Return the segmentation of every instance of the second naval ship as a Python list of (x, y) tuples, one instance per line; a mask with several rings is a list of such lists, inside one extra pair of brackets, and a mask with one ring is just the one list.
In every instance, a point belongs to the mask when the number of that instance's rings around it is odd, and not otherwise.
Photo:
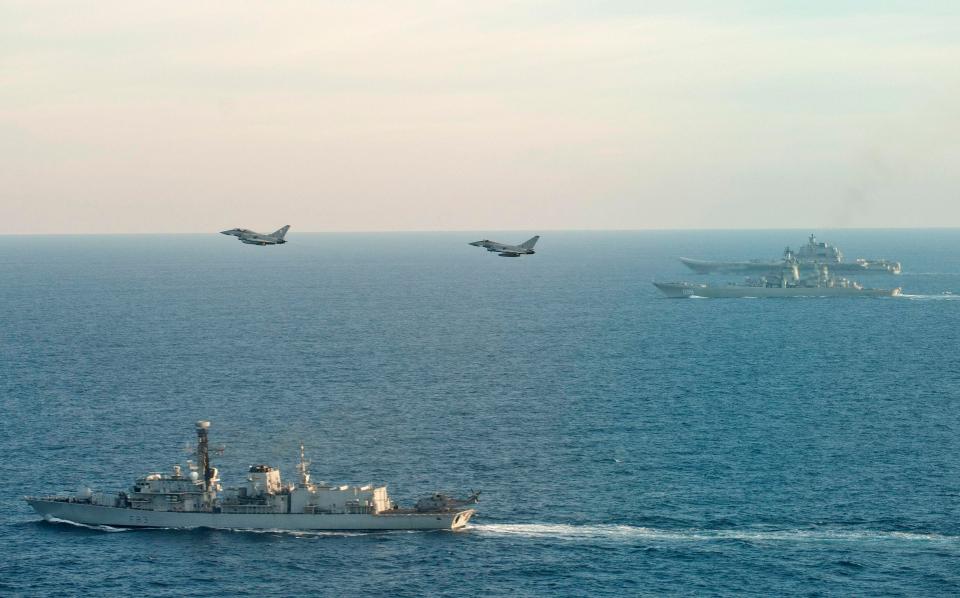
[(781, 263), (779, 272), (756, 278), (748, 278), (744, 283), (723, 285), (712, 285), (684, 282), (653, 282), (655, 286), (669, 298), (701, 297), (705, 298), (824, 297), (853, 296), (880, 297), (898, 296), (901, 292), (901, 288), (883, 289), (865, 288), (858, 283), (844, 278), (831, 275), (827, 265), (821, 263), (813, 275), (801, 278), (797, 261), (786, 260)]
[(114, 493), (94, 492), (85, 487), (74, 495), (26, 497), (26, 501), (46, 519), (59, 519), (81, 524), (117, 527), (143, 527), (300, 530), (404, 530), (455, 529), (464, 527), (476, 511), (469, 506), (479, 501), (479, 491), (460, 501), (439, 493), (420, 499), (413, 508), (401, 508), (389, 499), (386, 487), (335, 485), (312, 481), (301, 443), (297, 483), (282, 484), (279, 470), (268, 465), (252, 465), (245, 485), (224, 490), (219, 483), (218, 470), (210, 464), (208, 432), (210, 421), (200, 421), (196, 423), (197, 441), (197, 463), (188, 462), (188, 472), (176, 464), (169, 473), (154, 472), (137, 479), (129, 490)]
[[(833, 272), (881, 273), (899, 275), (902, 270), (901, 263), (894, 260), (857, 258), (851, 262), (844, 261), (844, 255), (839, 248), (829, 243), (818, 241), (812, 233), (807, 243), (794, 253), (789, 247), (784, 252), (796, 258), (798, 266), (803, 270), (814, 268), (820, 264), (827, 264)], [(680, 257), (680, 261), (697, 274), (707, 274), (715, 272), (736, 273), (759, 273), (776, 271), (782, 262), (778, 260), (718, 261), (695, 259)]]

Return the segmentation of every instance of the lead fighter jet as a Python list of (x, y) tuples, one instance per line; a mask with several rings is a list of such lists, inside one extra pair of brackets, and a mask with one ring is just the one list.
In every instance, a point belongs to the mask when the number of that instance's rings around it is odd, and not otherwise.
[(287, 225), (274, 232), (269, 234), (258, 233), (247, 229), (242, 229), (238, 228), (222, 231), (221, 234), (236, 236), (242, 243), (262, 246), (269, 245), (277, 245), (285, 243), (284, 237), (291, 225)]
[(483, 240), (469, 243), (469, 245), (485, 248), (488, 252), (496, 252), (502, 257), (518, 257), (522, 255), (530, 255), (535, 253), (533, 248), (540, 236), (535, 236), (519, 245), (508, 245), (488, 240)]

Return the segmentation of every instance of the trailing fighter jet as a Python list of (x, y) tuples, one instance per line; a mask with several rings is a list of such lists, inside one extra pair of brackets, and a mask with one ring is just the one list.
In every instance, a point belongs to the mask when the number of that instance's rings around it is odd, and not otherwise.
[(535, 236), (519, 245), (508, 245), (488, 240), (477, 241), (469, 243), (469, 245), (485, 248), (488, 252), (496, 252), (502, 257), (518, 257), (522, 255), (530, 255), (535, 253), (533, 248), (540, 236)]
[(269, 234), (258, 233), (250, 230), (237, 228), (224, 231), (221, 231), (221, 234), (236, 236), (242, 243), (262, 246), (269, 245), (277, 245), (285, 243), (284, 237), (291, 225), (287, 225), (274, 232)]

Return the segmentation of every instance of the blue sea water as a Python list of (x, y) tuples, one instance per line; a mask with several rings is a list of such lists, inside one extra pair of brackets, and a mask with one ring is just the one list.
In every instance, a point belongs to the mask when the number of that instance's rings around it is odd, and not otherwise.
[[(786, 244), (800, 245), (807, 233), (794, 231), (544, 233), (534, 256), (506, 260), (465, 244), (487, 234), (292, 234), (284, 247), (251, 247), (218, 235), (0, 237), (0, 510), (0, 594), (25, 595), (488, 595), (944, 595), (960, 593), (960, 231), (823, 231), (849, 255), (901, 259), (905, 274), (864, 278), (868, 286), (903, 285), (905, 298), (673, 300), (660, 297), (651, 280), (699, 279), (677, 263), (676, 256), (736, 259), (777, 256)], [(212, 419), (212, 441), (227, 448), (215, 461), (226, 483), (242, 481), (247, 465), (268, 461), (292, 477), (298, 441), (306, 442), (315, 478), (339, 482), (384, 482), (402, 504), (437, 489), (483, 491), (478, 516), (461, 532), (341, 533), (97, 529), (39, 520), (21, 496), (75, 490), (81, 484), (118, 490), (143, 473), (182, 463), (197, 419)], [(491, 237), (520, 242), (524, 234), (504, 233)]]

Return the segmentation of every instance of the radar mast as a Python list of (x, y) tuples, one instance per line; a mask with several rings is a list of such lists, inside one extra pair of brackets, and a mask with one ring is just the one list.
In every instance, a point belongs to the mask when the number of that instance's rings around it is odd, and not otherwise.
[(309, 486), (310, 480), (310, 474), (308, 469), (310, 462), (305, 459), (305, 450), (302, 440), (299, 444), (299, 449), (300, 455), (299, 462), (297, 465), (297, 470), (300, 475), (300, 485), (304, 487)]
[(210, 421), (201, 420), (196, 423), (197, 439), (197, 449), (198, 467), (203, 476), (204, 484), (204, 490), (208, 492), (211, 488), (214, 475), (214, 470), (211, 466), (209, 459), (208, 440), (208, 430), (210, 426)]

